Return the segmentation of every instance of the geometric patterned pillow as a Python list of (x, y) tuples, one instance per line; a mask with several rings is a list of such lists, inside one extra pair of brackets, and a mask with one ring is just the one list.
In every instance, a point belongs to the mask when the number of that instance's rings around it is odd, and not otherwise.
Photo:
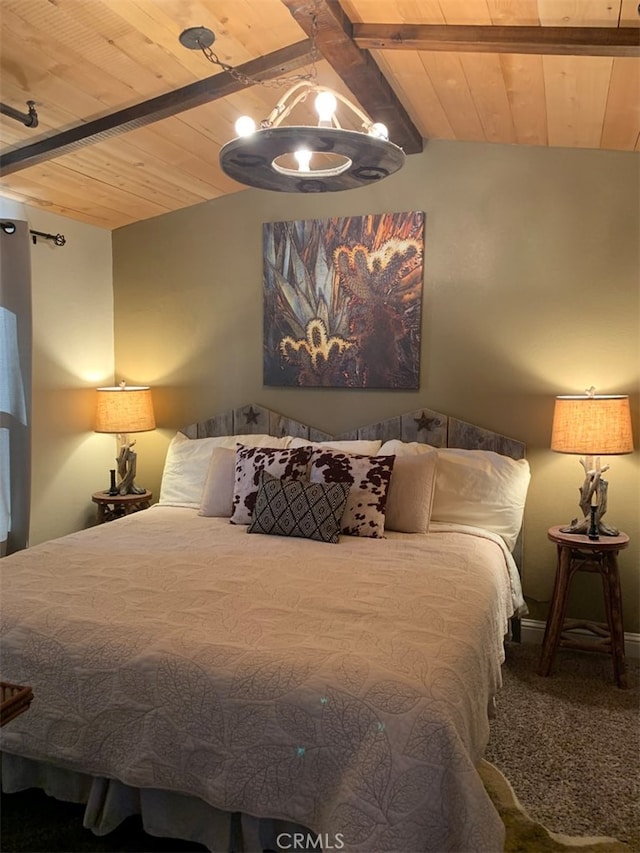
[(311, 483), (299, 480), (288, 480), (276, 478), (266, 472), (261, 473), (261, 482), (256, 499), (253, 517), (247, 532), (304, 538), (331, 543), (338, 543), (342, 517), (346, 504), (349, 488), (347, 483)]
[(265, 447), (248, 447), (239, 443), (236, 446), (233, 510), (230, 521), (235, 524), (250, 524), (260, 483), (260, 475), (264, 470), (278, 478), (306, 479), (311, 455), (311, 448), (282, 449)]
[(310, 482), (331, 483), (340, 482), (348, 484), (350, 488), (347, 504), (342, 520), (341, 532), (346, 535), (376, 538), (384, 538), (385, 511), (388, 488), (395, 460), (395, 455), (369, 456), (316, 448), (311, 456)]

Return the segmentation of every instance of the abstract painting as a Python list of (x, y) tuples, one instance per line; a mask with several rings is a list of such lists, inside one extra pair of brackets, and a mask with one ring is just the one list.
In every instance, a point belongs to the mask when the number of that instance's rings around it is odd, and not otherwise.
[(407, 212), (324, 219), (266, 223), (263, 227), (264, 271), (264, 384), (269, 386), (419, 389), (419, 380), (424, 241), (424, 212)]

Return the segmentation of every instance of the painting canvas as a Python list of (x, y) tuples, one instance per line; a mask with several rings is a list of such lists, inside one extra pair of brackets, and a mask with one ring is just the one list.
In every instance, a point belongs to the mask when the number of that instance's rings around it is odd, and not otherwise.
[(419, 389), (419, 381), (424, 242), (424, 212), (406, 212), (349, 217), (265, 223), (263, 227), (264, 255), (264, 383), (269, 386)]

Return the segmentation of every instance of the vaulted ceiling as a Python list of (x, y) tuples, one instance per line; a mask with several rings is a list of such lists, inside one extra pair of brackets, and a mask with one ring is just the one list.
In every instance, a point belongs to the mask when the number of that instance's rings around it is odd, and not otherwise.
[[(86, 222), (111, 229), (245, 189), (222, 173), (217, 160), (220, 147), (234, 136), (234, 119), (245, 113), (264, 119), (283, 92), (276, 78), (315, 71), (318, 82), (344, 93), (375, 119), (387, 123), (391, 137), (410, 157), (430, 139), (632, 151), (640, 152), (640, 19), (637, 0), (0, 0), (0, 102), (0, 194)], [(214, 31), (213, 63), (200, 51), (186, 49), (179, 41), (180, 32), (195, 25)], [(26, 116), (29, 100), (35, 101), (38, 127), (28, 127), (10, 113)], [(257, 81), (250, 85), (225, 69), (230, 66)]]

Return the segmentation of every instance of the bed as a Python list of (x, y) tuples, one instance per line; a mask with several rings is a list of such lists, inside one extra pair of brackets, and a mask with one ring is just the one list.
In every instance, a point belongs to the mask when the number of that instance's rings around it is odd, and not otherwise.
[[(526, 611), (519, 580), (520, 530), (529, 474), (522, 443), (432, 411), (421, 410), (335, 437), (257, 405), (244, 406), (178, 432), (169, 448), (159, 506), (37, 546), (2, 560), (2, 679), (33, 686), (32, 708), (1, 731), (3, 791), (38, 786), (57, 798), (86, 803), (85, 824), (99, 834), (109, 832), (130, 814), (141, 813), (147, 832), (201, 842), (209, 850), (478, 851), (501, 850), (505, 831), (476, 771), (488, 739), (491, 708), (500, 687), (504, 636)], [(295, 489), (295, 501), (313, 495), (339, 526), (333, 539), (276, 529), (250, 529), (262, 518), (270, 518), (283, 489)], [(362, 518), (363, 469), (374, 486), (366, 507), (383, 515), (384, 527), (373, 533), (342, 526), (357, 492), (355, 518)], [(326, 471), (346, 461), (358, 475), (340, 490)], [(243, 482), (238, 472), (257, 472), (257, 459), (276, 459), (275, 467)], [(304, 461), (306, 474), (290, 477), (293, 461)], [(389, 465), (383, 501), (378, 490)], [(250, 505), (252, 521), (240, 518)]]

